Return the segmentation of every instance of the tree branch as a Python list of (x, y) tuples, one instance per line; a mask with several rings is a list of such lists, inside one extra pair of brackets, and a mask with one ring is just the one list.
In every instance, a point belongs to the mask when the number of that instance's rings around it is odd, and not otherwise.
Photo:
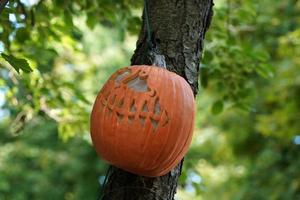
[(2, 12), (9, 0), (1, 0), (0, 3), (0, 15)]

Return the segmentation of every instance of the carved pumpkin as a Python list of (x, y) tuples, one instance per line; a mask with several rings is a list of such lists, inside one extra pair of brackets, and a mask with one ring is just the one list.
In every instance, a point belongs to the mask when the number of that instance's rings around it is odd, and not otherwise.
[(153, 66), (132, 66), (126, 68), (120, 69), (111, 76), (99, 93), (94, 104), (91, 116), (91, 135), (94, 146), (97, 152), (103, 159), (116, 166), (130, 172), (140, 175), (153, 177), (164, 175), (177, 165), (186, 153), (191, 142), (195, 109), (193, 92), (187, 82), (181, 77), (176, 74), (165, 69)]

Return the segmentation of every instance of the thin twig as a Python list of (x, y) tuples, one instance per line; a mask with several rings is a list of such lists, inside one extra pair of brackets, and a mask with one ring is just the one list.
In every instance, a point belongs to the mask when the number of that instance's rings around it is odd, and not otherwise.
[(0, 15), (1, 13), (5, 7), (9, 0), (0, 0)]

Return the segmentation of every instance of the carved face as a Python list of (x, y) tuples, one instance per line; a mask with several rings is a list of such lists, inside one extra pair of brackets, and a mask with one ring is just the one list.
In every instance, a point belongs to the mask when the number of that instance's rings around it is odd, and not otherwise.
[(180, 161), (186, 152), (191, 139), (194, 115), (194, 99), (193, 94), (189, 86), (184, 79), (177, 75), (162, 68), (145, 66), (134, 66), (121, 69), (112, 75), (99, 93), (94, 105), (93, 111), (91, 117), (91, 134), (94, 145), (98, 154), (112, 164), (131, 172), (146, 176), (158, 176), (168, 172)]

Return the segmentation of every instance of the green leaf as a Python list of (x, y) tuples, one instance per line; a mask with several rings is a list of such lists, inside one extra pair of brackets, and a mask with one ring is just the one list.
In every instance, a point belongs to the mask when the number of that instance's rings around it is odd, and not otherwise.
[(208, 83), (208, 71), (207, 67), (204, 66), (204, 64), (201, 64), (200, 71), (200, 82), (202, 87), (205, 88), (207, 87)]
[(28, 30), (25, 28), (21, 28), (17, 30), (16, 37), (17, 41), (21, 43), (25, 43), (23, 42), (27, 40), (30, 39), (30, 35), (29, 30)]
[(223, 101), (219, 100), (217, 101), (213, 104), (213, 105), (211, 110), (212, 114), (216, 115), (222, 112), (223, 110)]
[(258, 74), (264, 78), (272, 78), (274, 75), (274, 69), (272, 65), (261, 63), (263, 64), (259, 64), (255, 69)]
[(94, 28), (97, 24), (98, 23), (98, 19), (95, 13), (91, 12), (88, 12), (87, 15), (86, 23), (87, 25), (90, 29), (94, 29)]
[(208, 63), (213, 60), (213, 56), (214, 57), (212, 52), (207, 50), (204, 52), (203, 61), (204, 63)]
[(20, 69), (26, 73), (29, 73), (33, 71), (29, 65), (27, 61), (27, 60), (19, 58), (16, 58), (16, 57), (12, 55), (8, 55), (3, 53), (1, 53), (1, 56), (16, 70), (19, 74)]
[(270, 58), (270, 56), (268, 52), (263, 49), (258, 49), (254, 51), (254, 58), (260, 61), (268, 61)]
[(76, 91), (76, 97), (83, 102), (87, 104), (91, 104), (92, 103), (88, 101), (90, 100), (86, 100), (88, 99), (82, 94), (78, 91)]
[(73, 27), (73, 23), (72, 14), (71, 15), (70, 11), (66, 10), (64, 12), (64, 20), (67, 26), (71, 27), (69, 28)]
[(132, 16), (134, 17), (130, 17), (128, 20), (127, 30), (131, 33), (134, 34), (138, 34), (140, 30), (141, 20), (141, 18), (136, 16)]

